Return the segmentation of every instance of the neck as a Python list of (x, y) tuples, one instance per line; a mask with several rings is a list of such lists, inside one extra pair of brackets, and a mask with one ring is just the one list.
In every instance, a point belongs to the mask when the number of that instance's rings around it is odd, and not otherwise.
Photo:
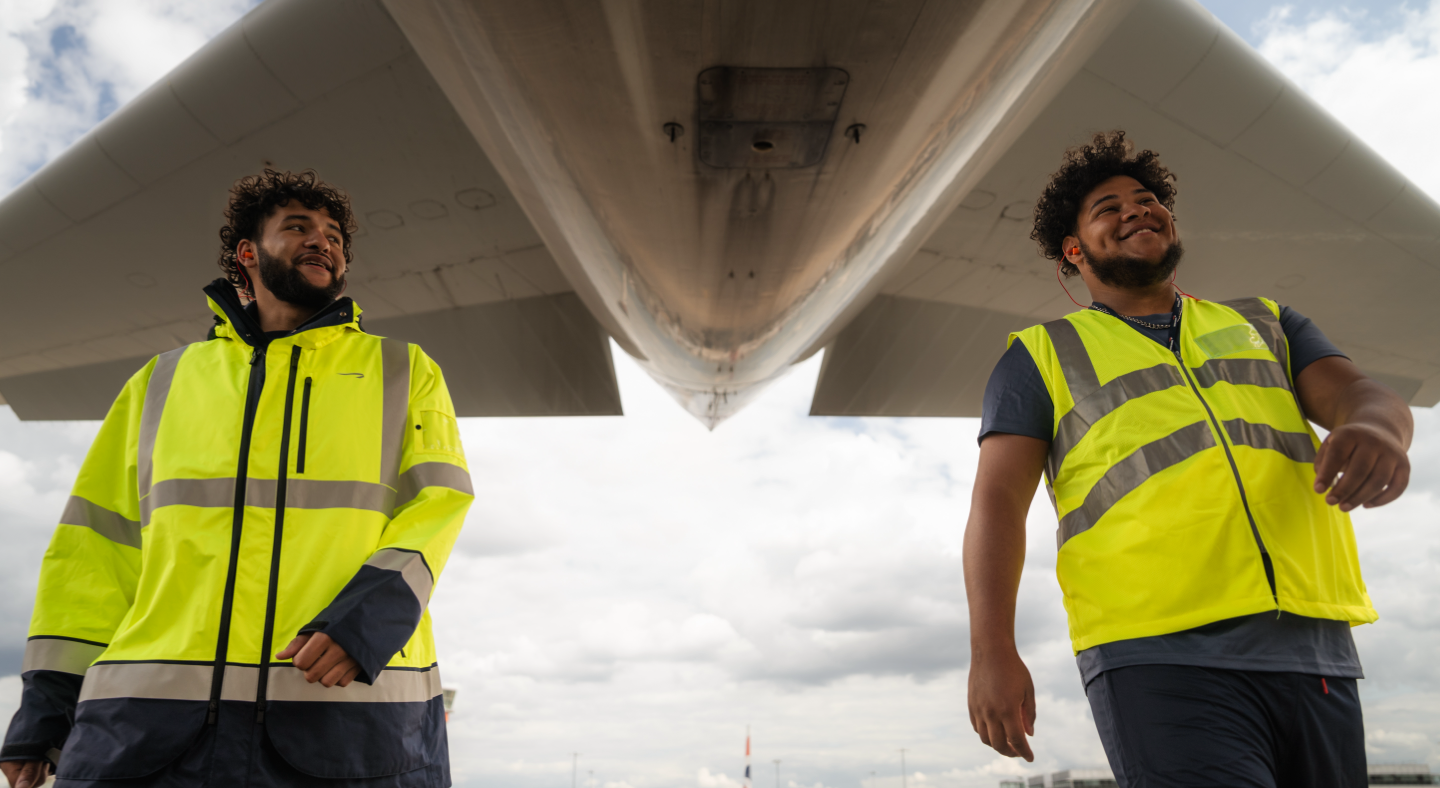
[(1103, 304), (1121, 315), (1138, 316), (1168, 313), (1172, 310), (1176, 295), (1176, 287), (1168, 281), (1150, 288), (1140, 289), (1124, 289), (1111, 287), (1097, 281), (1091, 281), (1087, 278), (1086, 283), (1094, 300)]
[(267, 333), (277, 331), (293, 331), (302, 325), (319, 310), (302, 307), (280, 300), (263, 288), (257, 287), (255, 291), (256, 297), (256, 306), (261, 330)]

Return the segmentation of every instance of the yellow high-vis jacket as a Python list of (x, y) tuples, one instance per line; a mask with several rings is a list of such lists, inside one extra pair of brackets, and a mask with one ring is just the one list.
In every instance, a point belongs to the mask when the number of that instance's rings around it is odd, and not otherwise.
[(1288, 344), (1273, 300), (1250, 298), (1222, 303), (1184, 299), (1178, 346), (1169, 350), (1110, 315), (1089, 309), (1012, 335), (1033, 357), (1054, 404), (1054, 430), (1044, 476), (1059, 519), (1057, 569), (1075, 652), (1112, 641), (1174, 633), (1220, 620), (1272, 610), (1359, 624), (1377, 620), (1361, 576), (1351, 519), (1313, 490), (1318, 439), (1301, 409), (1290, 372)]
[[(449, 785), (448, 758), (437, 660), (427, 605), (474, 496), (452, 404), (439, 367), (417, 346), (364, 333), (358, 308), (349, 298), (338, 300), (294, 332), (265, 335), (224, 279), (205, 288), (217, 323), (208, 340), (159, 355), (130, 379), (103, 422), (44, 558), (23, 669), (24, 695), (0, 758), (46, 757), (59, 762), (59, 776), (78, 782), (143, 777), (183, 766), (203, 741), (214, 771), (231, 742), (262, 741), (299, 775), (262, 778), (262, 784), (387, 777), (386, 785)], [(307, 683), (299, 669), (274, 657), (298, 634), (324, 632), (360, 664), (360, 676), (346, 688)]]

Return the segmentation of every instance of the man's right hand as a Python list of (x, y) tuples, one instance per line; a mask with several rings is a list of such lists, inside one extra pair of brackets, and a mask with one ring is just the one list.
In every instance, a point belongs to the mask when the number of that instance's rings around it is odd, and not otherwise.
[(969, 676), (968, 706), (972, 726), (984, 743), (1006, 757), (1022, 757), (1028, 762), (1035, 760), (1026, 735), (1033, 736), (1036, 711), (1034, 687), (1028, 670), (1018, 655), (1012, 651), (1002, 656), (983, 657), (974, 653)]
[(48, 762), (40, 760), (30, 761), (6, 761), (0, 762), (0, 768), (9, 784), (10, 788), (37, 788), (44, 783), (49, 771), (49, 766)]

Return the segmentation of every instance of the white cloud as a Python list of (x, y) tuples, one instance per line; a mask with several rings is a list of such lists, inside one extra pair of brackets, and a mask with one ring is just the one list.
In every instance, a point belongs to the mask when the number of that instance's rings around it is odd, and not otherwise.
[(1432, 1), (1399, 10), (1403, 23), (1380, 33), (1370, 31), (1356, 12), (1331, 11), (1317, 15), (1304, 15), (1294, 7), (1276, 8), (1259, 27), (1263, 38), (1259, 51), (1340, 120), (1433, 197), (1440, 199), (1440, 159), (1434, 156), (1434, 130), (1440, 123), (1440, 105), (1433, 100), (1434, 87), (1440, 83), (1440, 2)]

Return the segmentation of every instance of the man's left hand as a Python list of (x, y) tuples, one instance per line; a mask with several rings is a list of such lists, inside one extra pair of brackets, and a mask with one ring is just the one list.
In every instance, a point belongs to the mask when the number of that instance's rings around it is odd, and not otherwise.
[(1341, 425), (1328, 435), (1322, 444), (1315, 461), (1315, 493), (1326, 493), (1326, 504), (1337, 505), (1344, 512), (1363, 506), (1367, 508), (1381, 506), (1396, 500), (1407, 488), (1410, 472), (1410, 464), (1404, 447), (1389, 431), (1361, 422)]
[(281, 660), (293, 658), (293, 664), (304, 672), (306, 680), (311, 683), (319, 682), (327, 688), (335, 686), (347, 687), (360, 671), (359, 664), (325, 633), (300, 634), (282, 651), (275, 657)]

